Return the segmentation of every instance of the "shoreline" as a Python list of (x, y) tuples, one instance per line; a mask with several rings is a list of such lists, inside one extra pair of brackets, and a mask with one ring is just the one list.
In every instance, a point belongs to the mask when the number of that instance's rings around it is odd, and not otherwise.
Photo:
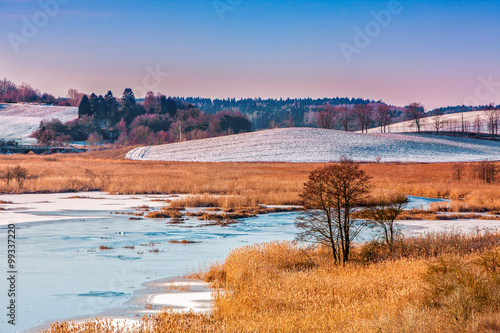
[(50, 328), (52, 323), (70, 321), (76, 324), (95, 319), (109, 320), (115, 323), (129, 327), (138, 324), (144, 315), (153, 315), (160, 312), (166, 308), (176, 311), (183, 312), (193, 311), (196, 313), (208, 313), (212, 308), (213, 296), (216, 290), (210, 287), (210, 285), (202, 280), (189, 278), (185, 276), (174, 276), (176, 277), (165, 278), (153, 281), (144, 282), (139, 289), (134, 291), (131, 296), (117, 307), (101, 312), (90, 315), (74, 317), (66, 317), (42, 322), (33, 327), (16, 331), (20, 333), (36, 333)]
[[(32, 327), (19, 330), (18, 332), (25, 333), (38, 332), (43, 329), (50, 329), (50, 324), (61, 320), (65, 321), (71, 319), (81, 322), (94, 318), (106, 318), (121, 321), (126, 320), (137, 321), (144, 315), (156, 313), (167, 305), (175, 310), (181, 310), (186, 307), (186, 303), (200, 303), (206, 307), (201, 311), (206, 311), (207, 293), (212, 297), (214, 291), (205, 284), (198, 285), (193, 284), (184, 290), (182, 284), (187, 282), (196, 283), (201, 282), (184, 276), (175, 275), (170, 277), (142, 282), (138, 289), (133, 289), (130, 296), (117, 306), (89, 315), (78, 316), (71, 318), (67, 317), (46, 321), (41, 321)], [(77, 196), (88, 192), (80, 193), (58, 193), (52, 195), (67, 203), (82, 208), (78, 201), (83, 200), (100, 205), (101, 210), (96, 213), (131, 209), (144, 203), (163, 204), (159, 202), (152, 202), (156, 199), (168, 199), (171, 195), (160, 196), (156, 195), (111, 195), (101, 192), (93, 192), (92, 196), (97, 198), (83, 197), (70, 199), (65, 196)], [(457, 229), (465, 231), (472, 231), (479, 228), (500, 228), (500, 221), (470, 220), (453, 220), (447, 221), (418, 220), (414, 221), (398, 221), (406, 235), (417, 235), (424, 232)], [(60, 219), (56, 220), (49, 214), (55, 210), (50, 209), (24, 208), (25, 214), (40, 218), (50, 218), (49, 222), (45, 220), (15, 222), (21, 227), (37, 224), (54, 224), (68, 220), (79, 220), (78, 216), (65, 216)], [(29, 203), (13, 203), (17, 206), (26, 206), (35, 204), (40, 207), (51, 204), (61, 207), (60, 202), (50, 202), (37, 200)], [(446, 201), (446, 199), (433, 199), (422, 197), (412, 197), (415, 205), (422, 206), (434, 201)], [(71, 208), (64, 206), (58, 211), (71, 212)], [(206, 292), (202, 295), (190, 295), (196, 292)], [(85, 216), (86, 221), (94, 218), (91, 216)], [(148, 309), (146, 304), (152, 304), (152, 308)], [(18, 197), (24, 194), (6, 196)], [(116, 205), (116, 199), (123, 202)], [(203, 296), (202, 299), (196, 299), (196, 296)], [(17, 211), (12, 211), (15, 217)], [(172, 295), (177, 296), (173, 301)], [(102, 199), (107, 196), (107, 200)]]

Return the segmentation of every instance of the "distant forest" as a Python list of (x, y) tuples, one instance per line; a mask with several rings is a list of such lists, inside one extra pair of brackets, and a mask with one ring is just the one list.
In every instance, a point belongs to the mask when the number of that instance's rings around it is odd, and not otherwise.
[(317, 127), (350, 131), (365, 131), (370, 127), (382, 126), (382, 131), (391, 123), (405, 120), (418, 119), (428, 116), (479, 110), (494, 107), (490, 105), (473, 107), (459, 106), (447, 106), (424, 113), (424, 107), (419, 103), (412, 103), (404, 107), (388, 105), (380, 101), (342, 97), (315, 99), (308, 98), (296, 99), (213, 99), (196, 97), (168, 97), (160, 93), (148, 92), (145, 98), (137, 99), (131, 89), (126, 88), (121, 97), (115, 97), (110, 90), (104, 96), (93, 93), (88, 95), (71, 88), (64, 98), (42, 93), (27, 83), (18, 85), (4, 78), (0, 83), (0, 103), (19, 103), (19, 102), (78, 107), (78, 119), (65, 123), (55, 119), (43, 120), (39, 128), (33, 135), (40, 143), (48, 144), (75, 141), (88, 141), (95, 144), (105, 142), (121, 145), (158, 144), (240, 133), (256, 130), (283, 127)]
[(191, 104), (208, 113), (214, 114), (223, 110), (230, 110), (240, 112), (251, 120), (255, 129), (262, 129), (280, 127), (316, 126), (317, 122), (315, 115), (318, 108), (326, 104), (333, 105), (355, 105), (359, 104), (364, 105), (376, 103), (374, 101), (357, 98), (333, 98), (313, 99), (309, 98), (301, 99), (262, 99), (258, 98), (252, 99), (221, 99), (197, 98), (189, 97), (184, 99), (186, 102)]

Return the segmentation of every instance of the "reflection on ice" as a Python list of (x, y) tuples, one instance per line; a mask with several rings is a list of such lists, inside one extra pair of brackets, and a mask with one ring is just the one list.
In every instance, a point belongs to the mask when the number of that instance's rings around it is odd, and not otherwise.
[(91, 292), (83, 294), (79, 294), (76, 296), (83, 297), (130, 297), (130, 294), (128, 294), (121, 292), (104, 291), (102, 292), (91, 291)]

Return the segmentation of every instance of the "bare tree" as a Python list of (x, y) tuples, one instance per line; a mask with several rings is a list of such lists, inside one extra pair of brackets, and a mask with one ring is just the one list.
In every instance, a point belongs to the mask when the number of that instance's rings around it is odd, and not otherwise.
[(80, 103), (82, 99), (85, 94), (83, 93), (78, 92), (78, 91), (79, 90), (71, 88), (73, 89), (69, 89), (66, 95), (66, 97), (68, 100), (71, 106), (79, 106)]
[(401, 230), (395, 223), (395, 221), (402, 211), (406, 208), (407, 200), (405, 196), (401, 195), (397, 195), (387, 200), (382, 200), (375, 206), (370, 208), (365, 212), (365, 216), (381, 229), (381, 237), (391, 252), (394, 252), (394, 244), (401, 235)]
[(497, 174), (499, 173), (499, 170), (497, 166), (494, 161), (483, 160), (475, 165), (474, 168), (474, 174), (481, 180), (486, 183), (495, 183)]
[(441, 115), (438, 115), (434, 117), (434, 125), (436, 132), (439, 132), (443, 127), (445, 123)]
[(17, 92), (17, 88), (15, 84), (5, 78), (2, 80), (0, 80), (0, 101), (5, 102), (11, 102), (15, 100), (15, 96)]
[(406, 111), (408, 119), (412, 121), (411, 126), (416, 126), (418, 132), (422, 131), (421, 130), (421, 126), (422, 126), (424, 122), (423, 118), (425, 117), (424, 106), (420, 103), (411, 103), (406, 109)]
[(41, 94), (39, 90), (35, 89), (29, 84), (25, 82), (24, 82), (17, 88), (17, 92), (19, 99), (19, 101), (24, 102), (33, 102), (37, 100), (38, 96), (42, 95)]
[(464, 105), (462, 105), (461, 110), (461, 125), (462, 133), (465, 133), (465, 128), (464, 113)]
[(486, 118), (488, 129), (493, 139), (494, 137), (498, 135), (498, 128), (500, 124), (500, 110), (496, 108), (492, 108), (484, 111)]
[(305, 184), (301, 196), (304, 201), (305, 211), (300, 214), (295, 223), (300, 231), (295, 238), (299, 241), (305, 241), (324, 245), (330, 248), (335, 262), (344, 264), (348, 261), (352, 242), (361, 230), (363, 224), (356, 224), (356, 220), (352, 213), (356, 206), (360, 204), (368, 192), (368, 183), (370, 178), (353, 161), (344, 158), (337, 164), (333, 164), (313, 171)]
[(353, 113), (351, 108), (345, 105), (338, 107), (337, 120), (344, 131), (349, 131), (350, 125), (353, 118)]
[(463, 172), (465, 168), (463, 163), (455, 163), (452, 168), (453, 170), (454, 175), (456, 180), (460, 183), (462, 178)]
[(388, 105), (384, 104), (380, 104), (377, 108), (376, 113), (376, 119), (377, 121), (380, 125), (381, 133), (386, 133), (386, 127), (390, 124), (391, 118), (391, 111)]
[(362, 104), (358, 104), (354, 106), (354, 114), (358, 121), (361, 127), (361, 132), (367, 132), (369, 125), (371, 124), (373, 112), (373, 107), (369, 105)]
[(482, 124), (482, 120), (480, 116), (478, 114), (477, 116), (474, 120), (474, 130), (476, 133), (480, 133), (481, 131)]
[(316, 114), (316, 119), (318, 124), (321, 128), (328, 129), (333, 129), (335, 125), (335, 124), (337, 109), (336, 107), (329, 104), (325, 104), (325, 105), (318, 107), (318, 111)]

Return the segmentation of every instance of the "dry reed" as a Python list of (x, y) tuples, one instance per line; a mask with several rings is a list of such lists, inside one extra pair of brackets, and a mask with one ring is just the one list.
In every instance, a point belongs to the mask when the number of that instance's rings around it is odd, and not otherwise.
[[(280, 242), (242, 247), (234, 250), (223, 263), (212, 266), (204, 278), (215, 286), (224, 288), (224, 292), (217, 294), (213, 311), (210, 315), (181, 314), (165, 311), (154, 317), (145, 317), (138, 332), (158, 333), (163, 332), (419, 332), (449, 332), (453, 331), (470, 332), (497, 331), (500, 326), (500, 247), (500, 235), (488, 232), (478, 232), (465, 235), (451, 232), (435, 234), (403, 240), (399, 247), (407, 251), (400, 253), (399, 258), (392, 257), (375, 263), (352, 262), (345, 267), (334, 265), (329, 252), (323, 248), (305, 248), (289, 242)], [(58, 333), (95, 332), (94, 328), (98, 323), (86, 323), (82, 330), (68, 329), (68, 323), (54, 325), (46, 333)], [(358, 258), (363, 254), (363, 247), (356, 249)]]
[[(121, 194), (195, 194), (203, 196), (202, 201), (217, 201), (217, 206), (226, 207), (246, 207), (260, 204), (279, 205), (301, 205), (301, 200), (299, 195), (310, 172), (323, 164), (315, 163), (207, 163), (130, 161), (122, 159), (124, 152), (111, 150), (77, 155), (55, 155), (48, 157), (32, 155), (13, 155), (0, 157), (0, 170), (19, 165), (27, 169), (29, 174), (36, 176), (26, 180), (23, 189), (12, 183), (8, 187), (5, 182), (0, 181), (0, 193), (24, 193), (71, 192), (97, 190)], [(462, 211), (485, 211), (500, 210), (500, 187), (496, 184), (486, 184), (474, 178), (466, 172), (460, 183), (454, 180), (452, 163), (421, 164), (413, 163), (362, 164), (362, 168), (372, 177), (372, 192), (375, 197), (385, 196), (387, 192), (435, 198), (448, 198), (459, 201)], [(209, 198), (214, 195), (223, 196), (224, 199)], [(474, 165), (468, 164), (466, 170), (472, 169)]]

